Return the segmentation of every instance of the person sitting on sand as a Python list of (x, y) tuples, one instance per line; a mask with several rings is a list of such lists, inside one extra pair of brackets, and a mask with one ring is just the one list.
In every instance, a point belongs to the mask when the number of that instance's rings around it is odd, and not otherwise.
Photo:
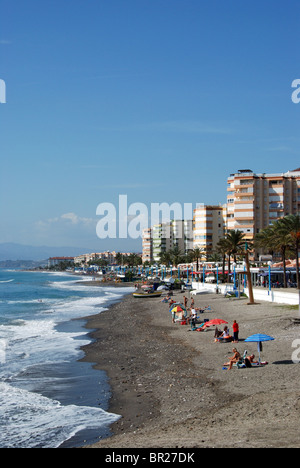
[(221, 330), (218, 329), (218, 327), (215, 328), (215, 332), (214, 336), (216, 339), (221, 337), (222, 333)]
[(229, 365), (228, 370), (231, 370), (234, 364), (240, 361), (241, 360), (241, 356), (239, 352), (238, 352), (236, 348), (234, 348), (233, 351), (234, 355), (230, 358), (229, 362), (224, 364), (224, 366), (228, 367)]
[(215, 342), (219, 342), (223, 340), (230, 341), (232, 341), (232, 336), (230, 334), (229, 329), (226, 325), (224, 328), (224, 330), (219, 337), (215, 339)]

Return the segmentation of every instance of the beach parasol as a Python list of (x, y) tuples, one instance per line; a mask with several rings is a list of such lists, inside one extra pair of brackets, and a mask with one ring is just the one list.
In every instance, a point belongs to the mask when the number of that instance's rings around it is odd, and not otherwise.
[(175, 306), (172, 310), (172, 312), (176, 313), (179, 312), (183, 312), (184, 310), (179, 306)]
[(183, 304), (179, 302), (173, 302), (170, 306), (169, 311), (171, 312), (174, 307), (175, 309), (175, 306), (179, 306), (183, 308)]
[(206, 321), (206, 326), (219, 325), (224, 324), (228, 324), (228, 322), (221, 319), (213, 319), (211, 320), (207, 322)]
[(187, 316), (187, 312), (185, 308), (180, 304), (176, 304), (171, 307), (170, 312), (171, 312), (173, 317), (174, 317), (176, 313), (182, 313), (182, 316), (185, 317)]
[(259, 361), (259, 365), (261, 362), (261, 356), (260, 354), (262, 350), (262, 342), (273, 341), (274, 339), (274, 338), (268, 335), (258, 333), (258, 334), (251, 335), (251, 336), (245, 339), (245, 342), (256, 342), (258, 345)]

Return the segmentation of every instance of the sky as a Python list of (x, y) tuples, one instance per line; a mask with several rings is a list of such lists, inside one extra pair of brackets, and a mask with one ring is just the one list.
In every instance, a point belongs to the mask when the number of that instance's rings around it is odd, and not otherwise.
[(254, 0), (248, 2), (234, 0), (66, 0), (0, 0), (0, 78), (6, 84), (6, 102), (0, 104), (0, 241), (34, 245), (82, 247), (91, 251), (114, 250), (118, 251), (141, 250), (141, 239), (119, 238), (98, 239), (96, 228), (103, 216), (97, 214), (97, 207), (107, 203), (115, 207), (117, 217), (126, 215), (118, 213), (120, 196), (127, 196), (128, 206), (140, 202), (150, 211), (153, 203), (222, 204), (226, 202), (227, 177), (240, 169), (250, 169), (258, 173), (280, 173), (300, 167), (300, 105), (292, 101), (292, 81), (299, 79), (300, 5), (299, 0)]

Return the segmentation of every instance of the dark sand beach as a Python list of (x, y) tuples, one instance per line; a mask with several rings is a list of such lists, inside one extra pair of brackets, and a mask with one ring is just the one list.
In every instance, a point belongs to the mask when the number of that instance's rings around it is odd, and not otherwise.
[[(247, 300), (228, 299), (216, 294), (196, 295), (195, 300), (196, 307), (210, 305), (211, 310), (203, 314), (203, 318), (219, 318), (228, 321), (231, 328), (234, 319), (238, 321), (240, 328), (240, 340), (238, 344), (214, 342), (214, 326), (203, 332), (191, 331), (190, 326), (173, 324), (168, 305), (158, 298), (136, 299), (130, 294), (101, 314), (88, 318), (87, 327), (94, 330), (92, 334), (95, 341), (84, 348), (86, 361), (94, 363), (96, 368), (107, 372), (112, 393), (109, 411), (122, 416), (112, 427), (113, 437), (99, 441), (93, 448), (153, 448), (248, 447), (300, 447), (299, 435), (300, 393), (299, 387), (300, 365), (292, 359), (300, 345), (300, 326), (294, 323), (293, 319), (299, 316), (299, 312), (287, 306), (265, 303), (247, 306)], [(244, 338), (259, 332), (273, 336), (276, 340), (264, 344), (262, 356), (269, 364), (261, 368), (223, 370), (223, 365), (232, 354), (234, 345), (242, 355), (245, 349), (258, 356), (256, 343), (244, 343)], [(174, 293), (174, 298), (182, 301), (183, 295), (180, 291)]]

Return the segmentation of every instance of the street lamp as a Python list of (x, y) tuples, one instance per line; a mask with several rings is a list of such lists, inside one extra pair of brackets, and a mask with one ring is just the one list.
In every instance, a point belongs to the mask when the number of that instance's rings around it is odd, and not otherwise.
[(269, 276), (269, 288), (268, 295), (270, 295), (271, 291), (271, 268), (272, 262), (270, 261), (268, 262)]
[(244, 273), (244, 282), (243, 287), (245, 291), (246, 283), (246, 263), (247, 262), (243, 261)]
[(233, 265), (234, 271), (234, 291), (236, 288), (236, 267), (237, 265), (234, 261)]
[(218, 270), (219, 264), (217, 263), (215, 264), (217, 271), (217, 279), (216, 292), (218, 295), (219, 291), (218, 287), (219, 279), (219, 275)]

